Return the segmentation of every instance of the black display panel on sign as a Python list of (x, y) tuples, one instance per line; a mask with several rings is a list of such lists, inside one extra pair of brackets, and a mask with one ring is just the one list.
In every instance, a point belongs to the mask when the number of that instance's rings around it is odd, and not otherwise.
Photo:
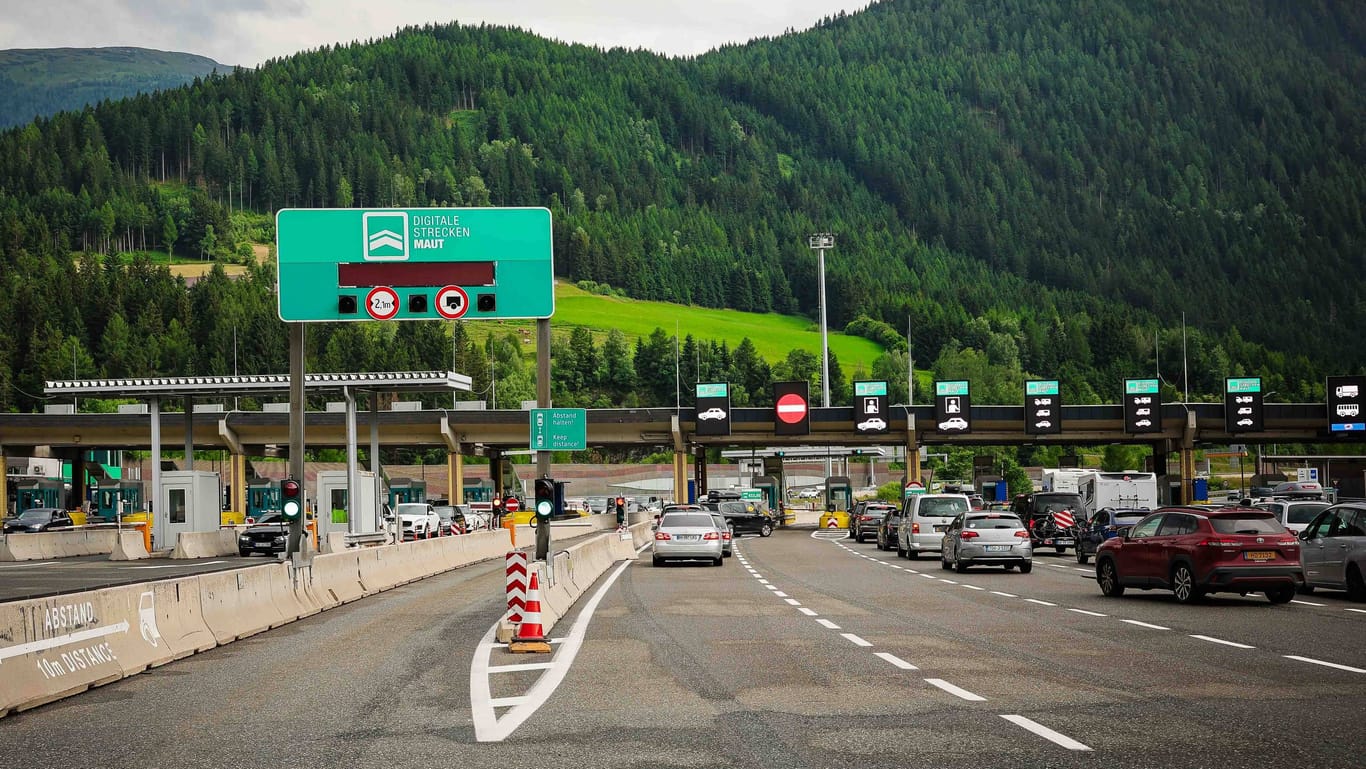
[(1366, 376), (1335, 376), (1327, 378), (1327, 406), (1330, 433), (1366, 433)]
[(1155, 378), (1125, 379), (1124, 412), (1124, 429), (1126, 433), (1133, 434), (1155, 433), (1161, 431), (1159, 380)]
[(1059, 382), (1055, 380), (1034, 380), (1025, 382), (1024, 413), (1025, 417), (1024, 430), (1025, 434), (1040, 435), (1061, 433), (1061, 406)]
[(854, 385), (855, 413), (855, 432), (862, 434), (883, 434), (888, 430), (887, 397), (887, 381), (855, 381)]
[(808, 395), (809, 385), (805, 380), (798, 382), (782, 382), (774, 384), (775, 413), (774, 418), (774, 431), (776, 435), (806, 435), (810, 433), (810, 412)]
[(1226, 378), (1225, 409), (1226, 431), (1230, 433), (1249, 432), (1258, 432), (1263, 430), (1264, 415), (1262, 386), (1260, 377), (1244, 377), (1242, 378)]
[(712, 383), (704, 384), (698, 383), (696, 387), (695, 410), (695, 434), (705, 436), (725, 436), (731, 434), (731, 410), (728, 383)]
[(969, 381), (959, 381), (935, 382), (936, 392), (935, 401), (936, 429), (939, 434), (958, 434), (967, 433), (971, 431), (970, 402), (970, 390)]

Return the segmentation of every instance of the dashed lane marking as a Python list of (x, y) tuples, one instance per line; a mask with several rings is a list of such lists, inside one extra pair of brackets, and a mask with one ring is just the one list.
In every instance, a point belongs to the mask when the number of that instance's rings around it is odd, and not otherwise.
[(1139, 621), (1137, 620), (1123, 619), (1119, 621), (1129, 624), (1150, 629), (1166, 631), (1171, 629), (1170, 628), (1162, 626)]
[(973, 585), (967, 584), (960, 585), (965, 588), (970, 589), (981, 591), (985, 591), (985, 588)]
[(1195, 634), (1190, 634), (1190, 637), (1209, 642), (1228, 646), (1236, 648), (1247, 649), (1252, 649), (1256, 647), (1240, 643), (1225, 640), (1203, 635)]
[(1002, 718), (1054, 743), (1069, 750), (1080, 751), (1092, 751), (1090, 747), (1021, 715), (1001, 715)]
[(1318, 607), (1324, 607), (1325, 604), (1306, 601), (1301, 600), (1297, 599), (1292, 599), (1291, 603), (1304, 605)]
[(1102, 613), (1074, 608), (1069, 608), (1068, 611), (1095, 617), (1107, 617), (1108, 615)]
[(875, 655), (880, 658), (903, 670), (918, 670), (916, 666), (890, 653), (884, 652), (876, 652)]
[(870, 642), (856, 635), (851, 633), (842, 633), (841, 636), (857, 646), (864, 647), (870, 647), (874, 645)]
[(985, 701), (986, 698), (956, 686), (941, 679), (933, 678), (928, 679), (924, 679), (926, 682), (960, 698), (969, 701)]
[(1362, 674), (1366, 674), (1366, 669), (1357, 668), (1339, 664), (1296, 655), (1283, 655), (1285, 658), (1354, 673)]
[(800, 602), (795, 599), (789, 598), (784, 599), (789, 605), (796, 606), (801, 606)]
[(1018, 597), (1017, 595), (999, 591), (990, 591), (992, 594), (1004, 597), (1010, 598), (1014, 598)]
[(816, 619), (817, 623), (828, 629), (835, 630), (841, 629), (840, 626), (829, 620), (825, 619)]
[(807, 616), (813, 617), (818, 616), (818, 613), (810, 608), (803, 607), (798, 610)]
[(1045, 606), (1056, 607), (1057, 604), (1042, 600), (1038, 599), (1030, 598), (1026, 598), (1025, 601)]

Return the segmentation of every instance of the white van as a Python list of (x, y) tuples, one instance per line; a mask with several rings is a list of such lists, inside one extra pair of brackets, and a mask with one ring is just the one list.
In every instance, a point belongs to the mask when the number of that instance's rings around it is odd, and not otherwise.
[(926, 494), (910, 496), (905, 502), (898, 532), (897, 555), (914, 559), (924, 552), (941, 552), (943, 533), (947, 530), (953, 519), (959, 515), (970, 511), (971, 505), (968, 496), (963, 494)]

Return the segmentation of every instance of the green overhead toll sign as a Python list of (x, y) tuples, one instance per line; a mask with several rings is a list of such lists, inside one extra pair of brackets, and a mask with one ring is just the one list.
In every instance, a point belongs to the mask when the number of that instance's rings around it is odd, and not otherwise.
[(887, 383), (884, 381), (860, 381), (855, 383), (855, 396), (887, 396)]
[(1159, 392), (1159, 380), (1154, 378), (1152, 379), (1129, 379), (1125, 380), (1126, 395), (1131, 394), (1154, 394)]
[(529, 449), (536, 451), (550, 451), (583, 450), (587, 449), (586, 434), (586, 410), (571, 408), (530, 409), (530, 434)]
[(1035, 380), (1026, 382), (1026, 396), (1055, 396), (1059, 394), (1059, 384), (1058, 380)]
[(551, 211), (544, 208), (425, 208), (421, 209), (283, 209), (277, 213), (278, 315), (282, 320), (297, 322), (550, 318), (554, 311)]
[(942, 396), (967, 395), (969, 391), (969, 383), (966, 381), (945, 381), (941, 382), (936, 382), (936, 396)]
[(1226, 392), (1231, 393), (1261, 393), (1261, 379), (1257, 377), (1255, 378), (1230, 378), (1226, 379)]
[(728, 396), (728, 384), (724, 383), (713, 383), (709, 384), (696, 384), (696, 397), (700, 398), (715, 397), (723, 398)]

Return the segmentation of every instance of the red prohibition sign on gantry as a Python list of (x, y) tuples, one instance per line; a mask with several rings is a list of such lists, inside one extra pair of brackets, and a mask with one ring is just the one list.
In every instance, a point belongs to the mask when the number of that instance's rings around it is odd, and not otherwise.
[(437, 292), (435, 300), (436, 312), (444, 318), (453, 320), (461, 318), (466, 314), (469, 303), (467, 293), (460, 287), (453, 285), (447, 285)]
[(399, 310), (398, 296), (395, 290), (386, 286), (379, 286), (372, 289), (366, 296), (365, 305), (366, 312), (373, 318), (377, 320), (388, 320), (396, 316)]
[(780, 397), (776, 404), (776, 413), (778, 418), (786, 424), (798, 424), (805, 418), (808, 407), (806, 401), (800, 394), (789, 393)]

